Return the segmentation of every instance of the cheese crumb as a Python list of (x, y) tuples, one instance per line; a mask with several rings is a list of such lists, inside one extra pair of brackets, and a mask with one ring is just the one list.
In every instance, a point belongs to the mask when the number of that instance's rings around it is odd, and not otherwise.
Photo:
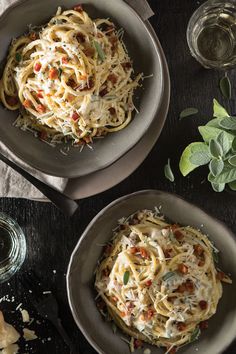
[(144, 354), (151, 354), (151, 350), (149, 349), (145, 349), (143, 353)]
[(23, 322), (29, 322), (30, 320), (29, 314), (27, 310), (23, 309), (22, 311), (20, 308), (20, 310), (22, 317)]
[(26, 341), (29, 341), (34, 340), (38, 338), (34, 331), (27, 328), (23, 328), (23, 336)]
[(8, 346), (1, 351), (1, 354), (17, 354), (19, 349), (19, 346), (16, 344), (12, 344)]
[(20, 337), (19, 333), (17, 332), (13, 326), (9, 324), (4, 321), (3, 313), (0, 310), (0, 349), (3, 348), (5, 348), (12, 344), (16, 342)]

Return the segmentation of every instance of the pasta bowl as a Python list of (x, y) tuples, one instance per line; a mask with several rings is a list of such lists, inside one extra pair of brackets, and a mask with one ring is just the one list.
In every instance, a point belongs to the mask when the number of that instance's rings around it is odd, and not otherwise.
[[(120, 28), (124, 28), (124, 42), (132, 59), (135, 73), (143, 73), (147, 76), (151, 75), (150, 79), (144, 79), (142, 87), (135, 91), (135, 103), (138, 113), (133, 112), (133, 118), (128, 126), (118, 132), (108, 134), (104, 139), (96, 139), (89, 149), (86, 145), (82, 151), (78, 148), (71, 148), (67, 152), (67, 146), (58, 145), (54, 148), (34, 137), (31, 133), (22, 131), (13, 125), (18, 113), (6, 110), (0, 105), (0, 139), (7, 147), (23, 161), (37, 169), (51, 175), (70, 178), (83, 176), (109, 166), (135, 146), (145, 133), (154, 119), (159, 119), (158, 112), (161, 103), (163, 91), (163, 68), (159, 50), (155, 36), (141, 18), (128, 4), (121, 0), (84, 0), (82, 5), (91, 18), (109, 18)], [(22, 0), (13, 5), (0, 17), (0, 33), (1, 43), (0, 60), (3, 69), (11, 40), (25, 33), (29, 25), (38, 26), (45, 24), (56, 12), (58, 7), (61, 6), (66, 9), (72, 8), (77, 4), (75, 0), (43, 0), (39, 2), (27, 0)], [(21, 18), (21, 21), (15, 21), (15, 18)], [(163, 127), (164, 119), (159, 126)]]
[[(214, 244), (220, 251), (219, 267), (227, 273), (231, 273), (232, 285), (223, 285), (223, 295), (219, 302), (216, 313), (209, 321), (209, 328), (201, 334), (199, 339), (181, 348), (178, 352), (188, 354), (198, 351), (210, 354), (222, 353), (235, 338), (236, 318), (236, 305), (234, 299), (236, 288), (236, 242), (235, 237), (227, 227), (197, 207), (189, 203), (176, 195), (154, 190), (144, 190), (120, 198), (110, 204), (101, 211), (97, 215), (86, 228), (72, 254), (67, 273), (67, 291), (70, 306), (75, 322), (91, 344), (99, 353), (106, 354), (113, 352), (116, 347), (115, 354), (126, 354), (130, 352), (127, 344), (122, 338), (128, 338), (118, 329), (116, 333), (112, 333), (111, 323), (104, 321), (95, 304), (96, 292), (94, 288), (95, 277), (94, 273), (97, 263), (103, 252), (102, 246), (112, 239), (112, 231), (117, 225), (117, 221), (132, 214), (138, 210), (147, 209), (161, 208), (161, 213), (173, 222), (182, 225), (195, 227), (207, 235)], [(145, 344), (143, 348), (136, 351), (141, 354), (145, 348), (150, 348), (153, 354), (163, 353), (163, 349)]]

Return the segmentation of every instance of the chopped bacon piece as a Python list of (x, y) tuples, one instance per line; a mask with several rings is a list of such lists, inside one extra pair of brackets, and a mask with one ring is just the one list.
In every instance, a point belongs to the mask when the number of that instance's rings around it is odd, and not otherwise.
[(186, 291), (186, 287), (184, 282), (183, 284), (179, 285), (177, 289), (175, 290), (180, 293), (184, 293)]
[(68, 62), (68, 57), (63, 57), (62, 60), (62, 64), (68, 64), (69, 60)]
[(147, 287), (150, 287), (152, 284), (152, 280), (147, 280), (149, 281), (145, 281), (147, 282), (145, 283)]
[(208, 328), (208, 321), (203, 321), (201, 322), (200, 322), (199, 326), (201, 330), (204, 330)]
[(202, 300), (200, 301), (199, 302), (199, 308), (200, 306), (201, 310), (205, 310), (206, 309), (208, 304), (207, 305), (207, 301), (203, 300)]
[(178, 265), (178, 271), (183, 274), (187, 274), (188, 272), (188, 267), (182, 263)]
[(128, 310), (130, 310), (134, 308), (134, 304), (130, 301), (128, 301), (127, 303), (126, 301), (126, 306)]
[(147, 312), (146, 318), (148, 319), (146, 320), (150, 320), (153, 316), (154, 314), (154, 310), (153, 309), (149, 309)]
[(141, 257), (144, 258), (149, 258), (149, 255), (147, 250), (143, 248), (140, 248)]
[(177, 326), (178, 331), (184, 331), (186, 328), (187, 327), (185, 323), (183, 322), (177, 322), (176, 326)]
[(51, 68), (49, 71), (49, 79), (53, 80), (54, 79), (58, 78), (58, 70), (54, 68)]
[(126, 312), (120, 312), (120, 316), (123, 317), (125, 317), (126, 316)]
[(104, 256), (106, 257), (110, 255), (112, 251), (112, 246), (108, 244), (104, 247)]
[(110, 106), (109, 111), (111, 115), (115, 115), (116, 113), (116, 112), (115, 108), (111, 107)]
[(79, 32), (76, 36), (77, 41), (81, 43), (84, 43), (86, 39), (85, 35), (83, 33)]
[(42, 66), (40, 62), (36, 62), (38, 63), (35, 63), (34, 67), (34, 71), (39, 72), (40, 71)]
[(79, 118), (79, 114), (75, 111), (74, 111), (71, 118), (75, 121), (77, 121)]
[(41, 93), (44, 91), (40, 90), (39, 90), (37, 94), (38, 99), (39, 98), (43, 98), (43, 94)]
[(106, 306), (106, 304), (104, 300), (103, 299), (99, 299), (101, 300), (97, 301), (97, 304), (96, 302), (98, 309), (103, 310)]
[(43, 105), (41, 104), (37, 106), (37, 111), (40, 113), (45, 113), (46, 109), (47, 108)]
[(42, 140), (46, 140), (47, 136), (47, 132), (45, 131), (41, 131), (39, 135), (39, 139)]
[(129, 249), (129, 253), (132, 254), (136, 254), (138, 252), (138, 248), (136, 247), (132, 247)]
[(80, 80), (84, 80), (83, 81), (87, 80), (87, 75), (81, 75), (80, 78)]
[(114, 24), (110, 24), (112, 25), (106, 25), (105, 30), (105, 32), (108, 32), (106, 34), (108, 35), (112, 33), (115, 29), (115, 28)]
[(116, 36), (112, 34), (113, 35), (109, 36), (109, 39), (108, 37), (110, 44), (111, 42), (111, 50), (114, 51), (117, 49), (118, 44), (118, 40), (117, 36)]
[(29, 34), (29, 38), (33, 41), (37, 39), (38, 38), (38, 34), (37, 36), (36, 32), (32, 32)]
[(168, 297), (167, 298), (168, 303), (169, 302), (172, 302), (178, 297), (174, 296), (170, 296)]
[(99, 94), (101, 97), (104, 97), (108, 92), (107, 88), (106, 87), (100, 91)]
[(82, 13), (83, 12), (83, 8), (81, 4), (76, 5), (73, 9), (75, 11)]
[(83, 50), (83, 51), (85, 55), (89, 57), (93, 57), (95, 53), (95, 49), (93, 47), (89, 46), (87, 47)]
[(204, 260), (200, 260), (198, 263), (199, 268), (200, 267), (204, 266), (205, 262)]
[(78, 86), (77, 85), (73, 78), (71, 78), (67, 81), (67, 85), (71, 87), (73, 89), (74, 89)]
[(87, 143), (91, 143), (92, 140), (91, 137), (88, 136), (83, 138), (85, 142), (85, 143), (89, 144)]
[(169, 248), (165, 250), (164, 251), (165, 258), (171, 258), (171, 254), (172, 248)]
[(135, 339), (134, 342), (134, 349), (137, 349), (142, 347), (143, 346), (143, 342), (141, 340), (137, 339)]
[(168, 348), (167, 347), (168, 354), (176, 354), (177, 350), (177, 349), (178, 348), (175, 347), (171, 348), (168, 352)]
[(14, 106), (18, 104), (18, 100), (17, 96), (10, 96), (6, 95), (6, 101), (10, 106)]
[(131, 69), (132, 65), (131, 62), (126, 62), (121, 64), (124, 70), (128, 70)]
[(225, 273), (221, 271), (218, 271), (216, 277), (216, 279), (222, 281), (225, 277)]
[(204, 251), (203, 247), (201, 245), (197, 244), (196, 244), (193, 246), (194, 250), (194, 254), (198, 256), (199, 256), (203, 255)]
[(179, 230), (175, 230), (174, 233), (175, 238), (179, 241), (181, 241), (182, 240), (184, 236), (182, 232)]
[(103, 38), (103, 34), (98, 32), (97, 35), (98, 38)]
[(107, 77), (107, 80), (112, 82), (113, 84), (117, 84), (115, 83), (119, 80), (118, 79), (117, 75), (116, 75), (112, 73)]
[(107, 268), (105, 268), (105, 270), (104, 268), (102, 272), (103, 276), (108, 277), (110, 273), (109, 269)]
[(23, 102), (23, 106), (26, 108), (30, 108), (32, 106), (32, 102), (28, 99), (27, 99)]
[(186, 289), (189, 293), (193, 293), (195, 288), (194, 283), (190, 280), (188, 279), (185, 284), (186, 288)]
[(112, 296), (112, 298), (113, 302), (117, 302), (118, 300), (119, 299), (115, 296)]

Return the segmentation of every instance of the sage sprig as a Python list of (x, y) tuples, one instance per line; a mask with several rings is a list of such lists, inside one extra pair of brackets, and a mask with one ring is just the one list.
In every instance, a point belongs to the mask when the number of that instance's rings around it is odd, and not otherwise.
[(187, 108), (183, 110), (180, 114), (179, 118), (182, 119), (186, 117), (188, 117), (194, 115), (198, 113), (198, 109), (193, 107), (189, 107), (191, 108)]
[(220, 79), (220, 84), (219, 82), (220, 90), (224, 98), (230, 99), (231, 97), (231, 83), (228, 77), (229, 76), (224, 76), (224, 77)]
[(183, 152), (179, 164), (180, 172), (185, 176), (187, 175), (195, 169), (203, 165), (208, 165), (209, 172), (208, 179), (214, 191), (221, 192), (224, 190), (226, 185), (233, 190), (236, 190), (236, 117), (232, 116), (215, 100), (213, 102), (213, 118), (204, 126), (197, 127), (204, 141), (194, 142), (188, 145)]

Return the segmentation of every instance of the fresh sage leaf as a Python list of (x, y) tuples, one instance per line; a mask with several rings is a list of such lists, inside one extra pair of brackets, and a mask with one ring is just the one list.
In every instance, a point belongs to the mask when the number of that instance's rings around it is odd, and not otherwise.
[(181, 112), (179, 118), (180, 116), (180, 119), (194, 115), (198, 113), (198, 109), (197, 108), (189, 107), (191, 108), (187, 108), (185, 109)]
[(161, 278), (165, 281), (169, 279), (175, 275), (176, 273), (172, 271), (168, 272)]
[(236, 167), (236, 155), (231, 156), (228, 160), (228, 161), (232, 166)]
[(186, 147), (181, 156), (179, 164), (179, 167), (182, 174), (184, 176), (188, 175), (188, 174), (198, 167), (198, 165), (191, 163), (190, 158), (193, 154), (193, 152), (202, 151), (208, 150), (208, 146), (203, 142), (193, 142)]
[(230, 99), (231, 97), (231, 83), (228, 77), (229, 76), (223, 76), (225, 77), (221, 78), (220, 83), (220, 90), (222, 94), (225, 98)]
[(198, 339), (201, 333), (201, 331), (199, 327), (200, 326), (197, 326), (192, 333), (190, 338), (190, 342), (192, 342)]
[(222, 171), (224, 167), (224, 163), (222, 159), (218, 159), (214, 158), (210, 161), (209, 167), (210, 171), (214, 177), (218, 176)]
[(212, 181), (211, 186), (212, 184), (212, 189), (216, 192), (222, 192), (225, 188), (225, 183), (218, 183), (220, 184), (214, 183)]
[(192, 146), (191, 149), (192, 153), (201, 152), (209, 154), (209, 148), (207, 144), (203, 143), (199, 144), (197, 144)]
[(235, 137), (232, 143), (232, 147), (231, 147), (233, 152), (236, 152), (236, 137)]
[(16, 52), (15, 54), (15, 58), (18, 63), (21, 61), (22, 57), (20, 53)]
[(100, 44), (99, 42), (98, 44), (98, 42), (94, 40), (93, 43), (96, 50), (98, 54), (98, 55), (102, 62), (105, 60), (105, 56), (106, 57), (104, 52)]
[(168, 159), (168, 163), (166, 164), (164, 168), (164, 172), (165, 176), (169, 181), (174, 182), (175, 178), (170, 165), (170, 159)]
[(206, 126), (212, 127), (216, 128), (221, 129), (220, 124), (219, 126), (220, 119), (216, 118), (213, 119), (207, 122)]
[(231, 117), (226, 117), (222, 119), (219, 123), (222, 128), (229, 130), (236, 130), (236, 117), (230, 116)]
[(123, 276), (123, 281), (124, 285), (127, 285), (128, 281), (129, 281), (130, 273), (129, 271), (125, 271), (124, 275)]
[(223, 151), (221, 146), (218, 142), (217, 140), (213, 139), (211, 139), (209, 144), (209, 148), (210, 152), (213, 157), (218, 158), (223, 155)]
[(229, 116), (228, 112), (226, 111), (224, 107), (220, 105), (218, 101), (215, 98), (213, 101), (213, 116), (217, 118), (223, 118)]
[(212, 256), (215, 263), (218, 264), (219, 262), (219, 252), (216, 252), (213, 248), (212, 252)]
[(208, 179), (209, 181), (217, 184), (228, 183), (229, 183), (236, 180), (236, 168), (233, 168), (235, 167), (229, 165), (225, 165), (222, 171), (218, 176), (214, 177), (213, 175), (209, 174)]
[(217, 136), (216, 140), (220, 145), (223, 151), (223, 155), (226, 155), (230, 149), (231, 145), (230, 139), (229, 138), (226, 132), (223, 131)]
[(210, 153), (205, 152), (201, 151), (203, 152), (197, 152), (193, 153), (191, 157), (190, 158), (190, 162), (195, 165), (200, 166), (207, 164), (211, 159), (210, 155), (208, 154)]
[[(217, 137), (223, 130), (221, 127), (221, 129), (205, 125), (207, 126), (199, 126), (198, 129), (204, 141), (208, 144), (211, 139), (216, 139)], [(227, 135), (230, 142), (232, 143), (233, 140), (235, 136), (233, 134), (226, 132)]]
[(233, 181), (229, 183), (228, 184), (229, 188), (234, 191), (236, 191), (236, 180), (234, 181)]

